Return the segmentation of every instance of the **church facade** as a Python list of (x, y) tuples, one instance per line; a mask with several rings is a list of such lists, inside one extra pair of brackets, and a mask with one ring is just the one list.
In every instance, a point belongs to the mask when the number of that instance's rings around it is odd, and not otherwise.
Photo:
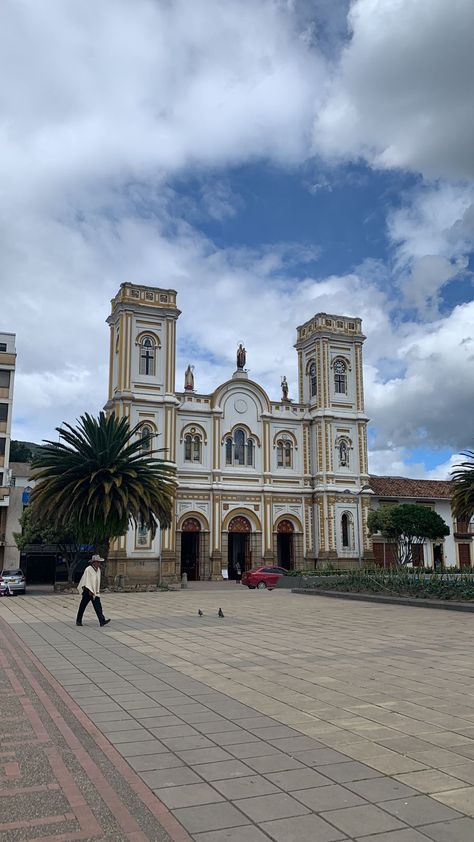
[(235, 578), (245, 569), (262, 564), (279, 565), (289, 569), (313, 569), (316, 560), (345, 565), (373, 557), (366, 526), (371, 498), (367, 460), (367, 418), (364, 411), (362, 363), (363, 337), (361, 319), (340, 315), (316, 314), (296, 329), (296, 350), (298, 361), (298, 399), (289, 399), (286, 377), (281, 378), (281, 399), (271, 401), (264, 388), (250, 379), (246, 370), (246, 348), (238, 346), (235, 369), (210, 395), (196, 389), (193, 366), (187, 366), (182, 391), (176, 391), (176, 331), (179, 314), (176, 291), (124, 282), (112, 302), (110, 325), (110, 362), (109, 393), (106, 410), (128, 418), (131, 427), (139, 424), (144, 449), (163, 449), (161, 456), (176, 464), (178, 486), (172, 526), (152, 539), (145, 529), (131, 530), (111, 548), (110, 575), (126, 575), (130, 581), (176, 581), (185, 571), (189, 579)]

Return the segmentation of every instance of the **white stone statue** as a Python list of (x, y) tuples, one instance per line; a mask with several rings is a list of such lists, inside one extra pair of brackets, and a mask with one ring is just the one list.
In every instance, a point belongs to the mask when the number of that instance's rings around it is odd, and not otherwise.
[(185, 391), (194, 391), (194, 367), (189, 364), (185, 372)]

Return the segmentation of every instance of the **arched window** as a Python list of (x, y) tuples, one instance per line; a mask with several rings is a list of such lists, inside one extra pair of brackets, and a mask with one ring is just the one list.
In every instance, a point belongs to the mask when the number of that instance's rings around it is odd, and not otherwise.
[(291, 468), (293, 463), (293, 446), (291, 441), (282, 439), (277, 442), (277, 467), (286, 467)]
[(227, 437), (225, 444), (225, 457), (226, 465), (243, 466), (254, 466), (255, 443), (252, 438), (248, 437), (243, 429), (237, 428), (234, 433), (233, 438)]
[(342, 546), (343, 548), (348, 549), (354, 549), (354, 540), (353, 519), (351, 514), (347, 512), (344, 512), (341, 517)]
[(234, 464), (241, 465), (245, 465), (245, 434), (243, 430), (237, 429), (234, 434)]
[(313, 361), (310, 366), (309, 370), (310, 392), (310, 397), (315, 397), (317, 394), (317, 374), (316, 365)]
[(202, 446), (202, 441), (200, 436), (189, 433), (184, 437), (184, 457), (185, 461), (197, 462), (201, 462)]
[(338, 394), (347, 394), (347, 367), (345, 362), (341, 359), (337, 359), (334, 363), (334, 382), (335, 392)]
[(153, 433), (151, 427), (148, 425), (143, 425), (140, 429), (140, 448), (142, 451), (149, 452), (152, 448), (152, 439)]
[(140, 345), (139, 374), (153, 376), (155, 373), (156, 351), (156, 344), (152, 337), (148, 336), (144, 336), (141, 340)]
[(191, 461), (192, 459), (192, 437), (190, 434), (186, 435), (184, 440), (185, 444), (185, 451), (184, 455), (185, 461)]
[(248, 466), (252, 466), (254, 462), (253, 453), (254, 455), (254, 445), (253, 440), (249, 438), (247, 442), (247, 464)]
[(347, 513), (344, 513), (341, 518), (342, 538), (342, 546), (348, 549), (349, 545), (349, 521)]

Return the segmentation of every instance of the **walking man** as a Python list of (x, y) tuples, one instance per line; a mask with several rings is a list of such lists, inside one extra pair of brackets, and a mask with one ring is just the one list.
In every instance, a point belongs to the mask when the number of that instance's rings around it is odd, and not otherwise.
[(80, 580), (77, 589), (82, 596), (81, 602), (78, 611), (76, 621), (76, 626), (82, 626), (82, 619), (85, 609), (91, 600), (101, 627), (109, 623), (110, 619), (105, 619), (102, 609), (100, 597), (100, 583), (101, 579), (100, 562), (105, 560), (98, 555), (93, 555)]

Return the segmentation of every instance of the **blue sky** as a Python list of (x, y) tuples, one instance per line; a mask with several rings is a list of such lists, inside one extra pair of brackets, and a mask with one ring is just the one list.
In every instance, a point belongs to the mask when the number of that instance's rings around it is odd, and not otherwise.
[[(406, 173), (376, 172), (363, 165), (344, 165), (331, 169), (315, 163), (292, 168), (277, 168), (264, 161), (226, 170), (223, 182), (221, 173), (205, 174), (200, 178), (178, 179), (173, 185), (177, 192), (195, 205), (188, 214), (189, 219), (219, 246), (259, 248), (262, 244), (272, 245), (287, 241), (318, 248), (319, 252), (313, 266), (321, 276), (350, 272), (367, 259), (389, 261), (390, 249), (386, 228), (386, 212), (403, 204), (402, 193), (417, 183), (417, 177)], [(200, 222), (195, 217), (207, 211), (202, 206), (203, 184), (215, 180), (223, 184), (233, 210), (218, 219), (209, 216)]]
[(17, 333), (18, 371), (15, 394), (14, 437), (37, 441), (52, 436), (58, 423), (101, 408), (106, 396), (109, 302), (124, 279), (177, 288), (182, 315), (178, 325), (178, 389), (187, 363), (195, 364), (198, 389), (210, 391), (231, 374), (237, 341), (245, 340), (251, 374), (277, 399), (281, 374), (287, 374), (291, 396), (296, 397), (295, 327), (320, 310), (361, 316), (365, 332), (365, 398), (370, 419), (370, 467), (373, 472), (444, 478), (461, 449), (472, 446), (474, 334), (473, 272), (474, 234), (474, 119), (472, 109), (474, 6), (470, 0), (321, 0), (201, 1), (104, 0), (99, 4), (26, 0), (6, 7), (0, 38), (0, 74), (9, 81), (0, 94), (2, 299), (0, 329)]

